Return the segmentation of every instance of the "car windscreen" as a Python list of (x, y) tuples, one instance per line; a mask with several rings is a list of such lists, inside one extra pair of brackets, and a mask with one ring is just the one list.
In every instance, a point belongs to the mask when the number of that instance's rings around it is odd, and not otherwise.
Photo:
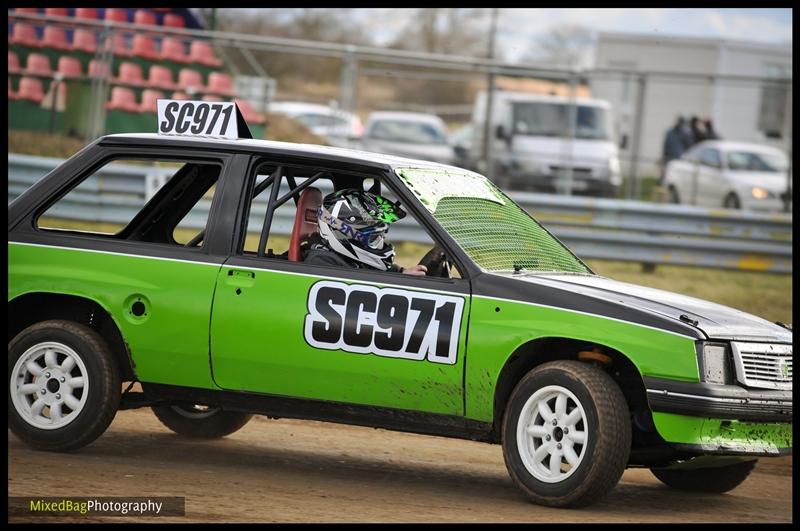
[[(513, 129), (515, 134), (535, 136), (562, 137), (569, 137), (569, 126), (570, 106), (565, 103), (537, 102), (514, 102), (513, 107)], [(609, 140), (611, 137), (609, 113), (605, 108), (585, 105), (577, 105), (575, 116), (575, 138)]]
[(727, 155), (728, 168), (733, 171), (775, 172), (781, 172), (786, 170), (788, 165), (787, 161), (784, 157), (777, 154), (771, 154), (741, 151), (729, 151)]
[(442, 145), (447, 144), (447, 139), (443, 131), (438, 127), (431, 123), (402, 120), (380, 120), (373, 123), (369, 129), (368, 135), (376, 139), (397, 142), (419, 144), (433, 144)]
[(504, 271), (523, 270), (527, 272), (592, 273), (575, 255), (547, 231), (525, 211), (482, 175), (465, 170), (422, 168), (400, 168), (395, 171), (410, 190), (456, 242), (476, 264), (486, 271)]

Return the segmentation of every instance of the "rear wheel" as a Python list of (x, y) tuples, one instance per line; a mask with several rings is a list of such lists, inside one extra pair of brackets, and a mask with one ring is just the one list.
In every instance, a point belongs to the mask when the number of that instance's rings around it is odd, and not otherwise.
[(238, 431), (252, 418), (251, 414), (223, 410), (219, 408), (200, 405), (184, 404), (180, 405), (153, 406), (152, 409), (159, 420), (168, 428), (178, 434), (192, 438), (202, 438), (209, 439), (220, 438)]
[(717, 493), (725, 493), (739, 486), (749, 475), (755, 467), (757, 460), (752, 460), (722, 467), (689, 469), (651, 469), (652, 474), (665, 484), (675, 489), (698, 492)]
[(530, 372), (518, 383), (509, 400), (503, 422), (502, 441), (505, 462), (513, 481), (534, 503), (558, 507), (580, 507), (595, 502), (615, 487), (626, 467), (631, 447), (631, 426), (627, 404), (617, 384), (600, 368), (577, 361), (557, 361), (543, 364)]
[(105, 431), (113, 419), (119, 405), (121, 385), (117, 362), (107, 343), (94, 329), (79, 323), (63, 320), (49, 320), (32, 325), (20, 332), (9, 344), (8, 375), (9, 379), (8, 424), (13, 433), (27, 444), (39, 450), (67, 451), (76, 449), (91, 443)]

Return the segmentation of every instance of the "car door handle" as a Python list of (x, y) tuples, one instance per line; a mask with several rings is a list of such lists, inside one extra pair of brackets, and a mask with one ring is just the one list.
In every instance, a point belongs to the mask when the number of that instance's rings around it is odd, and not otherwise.
[(241, 287), (249, 287), (254, 285), (255, 281), (255, 272), (247, 270), (229, 269), (225, 277), (226, 279), (226, 284)]

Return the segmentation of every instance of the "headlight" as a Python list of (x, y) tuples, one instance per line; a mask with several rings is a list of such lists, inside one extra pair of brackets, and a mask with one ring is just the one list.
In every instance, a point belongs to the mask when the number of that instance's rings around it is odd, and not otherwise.
[(765, 189), (758, 187), (754, 187), (751, 191), (753, 198), (761, 200), (774, 196), (774, 194)]
[(609, 168), (609, 180), (612, 185), (618, 186), (622, 183), (619, 158), (616, 155), (609, 158), (608, 166)]
[(731, 384), (733, 381), (733, 375), (730, 349), (726, 343), (701, 343), (701, 348), (699, 350), (699, 368), (702, 381), (707, 383), (724, 384)]

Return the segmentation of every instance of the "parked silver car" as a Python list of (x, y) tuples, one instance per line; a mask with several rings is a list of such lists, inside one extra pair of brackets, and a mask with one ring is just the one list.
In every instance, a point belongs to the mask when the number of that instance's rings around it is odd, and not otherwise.
[(454, 148), (450, 145), (444, 122), (437, 116), (430, 114), (407, 112), (394, 112), (381, 111), (371, 113), (366, 122), (364, 134), (361, 140), (361, 146), (364, 150), (448, 164), (454, 164)]
[(721, 207), (750, 210), (773, 211), (783, 210), (786, 199), (788, 160), (784, 152), (774, 147), (758, 144), (727, 141), (706, 141), (696, 145), (679, 159), (670, 161), (667, 166), (663, 184), (667, 191), (671, 202), (713, 207)]

